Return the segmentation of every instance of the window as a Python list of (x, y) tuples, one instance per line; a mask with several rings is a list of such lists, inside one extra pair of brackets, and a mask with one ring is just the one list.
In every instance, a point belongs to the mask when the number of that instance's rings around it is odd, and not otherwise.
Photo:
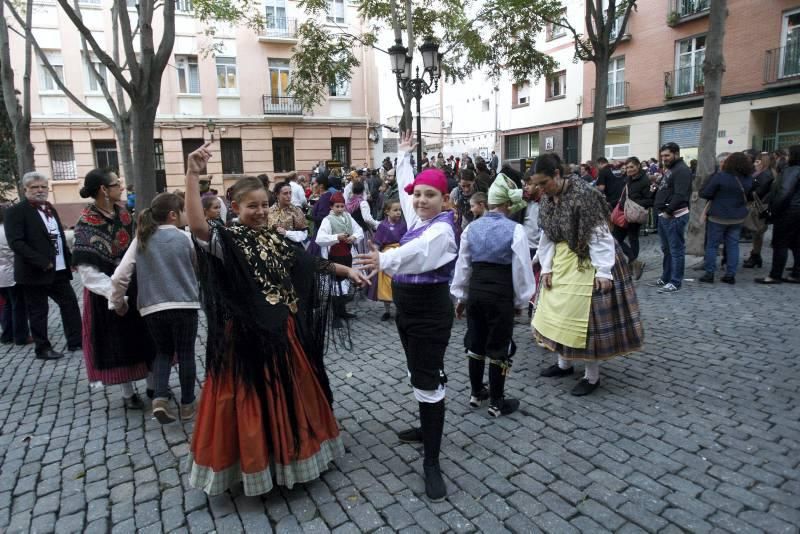
[(697, 36), (677, 42), (676, 51), (675, 95), (682, 95), (691, 94), (699, 91), (699, 87), (703, 85), (703, 77), (702, 66), (704, 58), (706, 36)]
[(280, 59), (268, 58), (270, 85), (270, 94), (274, 97), (283, 97), (288, 96), (288, 88), (290, 80), (290, 61), (286, 59)]
[(683, 17), (709, 10), (710, 4), (710, 0), (677, 0), (677, 11), (680, 17)]
[(520, 84), (512, 84), (512, 107), (516, 107), (525, 106), (529, 105), (530, 101), (530, 85), (528, 82), (524, 82)]
[(193, 4), (192, 0), (175, 0), (176, 2), (175, 6), (176, 12), (183, 13), (188, 13), (193, 11)]
[(126, 4), (128, 9), (136, 9), (138, 4), (139, 0), (126, 0)]
[(167, 189), (163, 143), (161, 139), (154, 139), (154, 164), (156, 183), (156, 189), (157, 193), (165, 192)]
[(327, 18), (328, 22), (335, 23), (344, 23), (345, 19), (345, 4), (344, 0), (328, 0), (328, 11)]
[(550, 100), (554, 99), (563, 98), (566, 96), (566, 71), (561, 71), (550, 75), (552, 76), (547, 77), (546, 100)]
[(506, 137), (506, 142), (505, 159), (518, 159), (530, 157), (534, 157), (539, 155), (539, 132), (533, 132), (531, 133), (520, 134)]
[[(58, 91), (60, 90), (50, 72), (46, 67), (43, 61), (40, 60), (40, 91)], [(62, 55), (60, 51), (45, 51), (45, 55), (61, 81), (66, 84), (66, 81), (64, 77), (63, 60)]]
[(198, 67), (197, 56), (175, 56), (178, 79), (178, 89), (179, 93), (190, 94), (200, 94), (199, 70)]
[(267, 29), (287, 29), (286, 8), (286, 0), (266, 0), (266, 15), (265, 20)]
[(243, 169), (242, 146), (241, 139), (237, 138), (223, 138), (220, 143), (222, 159), (222, 170), (223, 174), (243, 174)]
[(780, 57), (779, 77), (782, 78), (800, 75), (800, 9), (787, 13), (783, 17), (781, 42), (782, 46)]
[(350, 97), (350, 80), (342, 79), (343, 78), (338, 78), (329, 82), (329, 95), (332, 97)]
[[(186, 164), (189, 154), (193, 152), (199, 148), (205, 143), (204, 139), (198, 138), (186, 138), (182, 140), (182, 147), (184, 167), (184, 174), (187, 169)], [(205, 167), (199, 174), (207, 174), (207, 169)]]
[(630, 128), (626, 125), (625, 127), (607, 128), (605, 151), (605, 157), (610, 160), (615, 159), (622, 159), (630, 156)]
[(218, 94), (238, 94), (237, 79), (237, 73), (236, 58), (228, 57), (216, 57), (216, 64)]
[(113, 139), (108, 141), (94, 141), (93, 145), (96, 167), (100, 169), (110, 169), (117, 173), (119, 172), (119, 165), (117, 148), (116, 143)]
[(625, 98), (625, 83), (624, 79), (625, 61), (624, 57), (610, 59), (608, 78), (608, 84), (607, 107), (610, 108), (622, 106), (626, 105)]
[[(565, 36), (567, 32), (566, 28), (557, 24), (547, 23), (546, 28), (546, 40), (551, 40), (559, 38)], [(560, 20), (566, 20), (566, 10), (563, 10), (561, 14)]]
[(350, 138), (331, 138), (332, 155), (332, 159), (340, 162), (343, 167), (349, 167), (350, 163)]
[(97, 93), (101, 92), (101, 88), (97, 75), (98, 73), (106, 84), (108, 80), (106, 66), (100, 62), (97, 58), (92, 55), (88, 60), (84, 59), (87, 81), (87, 92)]
[(294, 170), (294, 153), (293, 138), (273, 138), (272, 141), (274, 172), (282, 173), (289, 172)]
[(481, 108), (483, 112), (491, 111), (490, 110), (490, 100), (488, 99), (483, 99), (481, 103)]
[(48, 141), (48, 151), (50, 156), (53, 180), (59, 181), (62, 180), (73, 180), (77, 179), (77, 169), (72, 141)]

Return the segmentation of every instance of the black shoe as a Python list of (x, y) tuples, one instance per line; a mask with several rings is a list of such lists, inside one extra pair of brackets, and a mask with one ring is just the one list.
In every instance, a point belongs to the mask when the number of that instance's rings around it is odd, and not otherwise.
[(781, 284), (782, 280), (770, 278), (771, 277), (768, 277), (764, 278), (758, 278), (754, 279), (754, 282), (760, 284), (768, 285)]
[(754, 268), (758, 267), (759, 268), (763, 266), (763, 261), (760, 255), (751, 253), (751, 254), (743, 263), (743, 268)]
[(336, 316), (338, 317), (334, 317), (332, 324), (332, 327), (336, 329), (344, 328), (345, 324), (341, 317)]
[(388, 321), (391, 319), (391, 315), (390, 312), (387, 312), (383, 313), (380, 319), (382, 321)]
[(574, 388), (572, 389), (571, 394), (575, 396), (584, 396), (589, 394), (599, 387), (600, 383), (599, 380), (593, 384), (589, 383), (586, 378), (582, 378)]
[(34, 343), (34, 342), (33, 338), (29, 336), (28, 338), (27, 338), (23, 341), (15, 341), (16, 346), (23, 346), (28, 345)]
[(469, 404), (472, 408), (480, 408), (482, 402), (489, 398), (489, 391), (485, 384), (479, 392), (472, 392), (470, 397)]
[(70, 352), (82, 351), (82, 345), (71, 345), (67, 347), (67, 351)]
[(440, 467), (437, 460), (436, 464), (428, 465), (423, 464), (425, 483), (425, 487), (426, 495), (431, 502), (441, 502), (447, 496), (447, 490), (441, 472)]
[(342, 310), (341, 317), (348, 320), (350, 319), (354, 319), (358, 316), (352, 312), (348, 312), (346, 309), (342, 308)]
[(735, 278), (735, 276), (731, 275), (724, 275), (720, 280), (721, 282), (733, 285), (734, 284), (736, 283)]
[(418, 427), (412, 427), (412, 428), (402, 431), (396, 433), (399, 440), (404, 443), (419, 443), (423, 441), (422, 430)]
[(520, 401), (516, 399), (504, 398), (497, 402), (492, 401), (488, 409), (489, 415), (496, 418), (502, 415), (508, 415), (516, 411), (519, 407)]
[(134, 393), (131, 397), (123, 398), (125, 409), (133, 409), (140, 410), (144, 409), (144, 404), (138, 394)]
[(714, 275), (715, 274), (706, 272), (703, 276), (699, 278), (699, 282), (706, 283), (714, 283)]
[(10, 339), (6, 339), (0, 338), (0, 343), (5, 344), (11, 344), (13, 343), (13, 339), (9, 338)]
[(39, 353), (36, 354), (36, 359), (45, 360), (56, 360), (64, 357), (62, 353), (55, 351), (51, 348), (48, 348)]
[(558, 364), (554, 364), (540, 372), (540, 376), (545, 377), (562, 377), (574, 374), (574, 366), (572, 366), (567, 369), (561, 369)]

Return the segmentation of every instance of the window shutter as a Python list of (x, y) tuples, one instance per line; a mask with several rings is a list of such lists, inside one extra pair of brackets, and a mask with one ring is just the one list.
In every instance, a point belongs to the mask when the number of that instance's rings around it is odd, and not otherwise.
[(678, 144), (680, 148), (695, 147), (699, 147), (700, 141), (701, 118), (688, 120), (674, 121), (660, 124), (660, 145), (670, 142), (674, 142)]

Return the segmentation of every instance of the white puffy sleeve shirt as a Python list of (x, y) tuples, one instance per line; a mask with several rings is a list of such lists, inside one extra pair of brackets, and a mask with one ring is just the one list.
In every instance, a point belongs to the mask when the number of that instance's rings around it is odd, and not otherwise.
[[(613, 280), (612, 270), (615, 263), (615, 244), (614, 239), (607, 224), (601, 224), (595, 228), (589, 243), (590, 260), (596, 271), (595, 277)], [(555, 253), (555, 243), (551, 241), (545, 232), (542, 232), (537, 252), (537, 256), (542, 269), (542, 274), (551, 273), (553, 260)]]

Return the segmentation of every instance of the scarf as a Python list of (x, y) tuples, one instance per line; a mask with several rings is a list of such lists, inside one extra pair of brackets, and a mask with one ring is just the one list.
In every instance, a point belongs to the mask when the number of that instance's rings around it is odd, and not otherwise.
[(48, 219), (53, 217), (53, 213), (54, 209), (52, 204), (48, 201), (30, 201), (29, 199), (29, 203), (35, 208), (41, 211), (45, 214)]
[(609, 217), (608, 205), (603, 194), (580, 178), (564, 178), (565, 186), (558, 198), (559, 202), (555, 202), (553, 197), (547, 195), (543, 196), (540, 202), (539, 225), (544, 232), (554, 243), (566, 242), (571, 250), (578, 256), (581, 269), (590, 261), (589, 250), (589, 243), (597, 226), (606, 225)]
[(360, 204), (363, 199), (363, 195), (359, 194), (360, 195), (352, 195), (348, 202), (347, 201), (346, 208), (347, 212), (351, 213), (351, 214), (360, 209)]
[(350, 235), (353, 233), (352, 220), (348, 213), (342, 213), (341, 215), (337, 215), (332, 212), (327, 216), (330, 225), (332, 234), (339, 234), (344, 233)]
[(498, 206), (511, 203), (510, 212), (513, 213), (526, 207), (526, 203), (523, 199), (523, 190), (518, 188), (514, 182), (504, 174), (498, 174), (488, 191), (488, 204)]

